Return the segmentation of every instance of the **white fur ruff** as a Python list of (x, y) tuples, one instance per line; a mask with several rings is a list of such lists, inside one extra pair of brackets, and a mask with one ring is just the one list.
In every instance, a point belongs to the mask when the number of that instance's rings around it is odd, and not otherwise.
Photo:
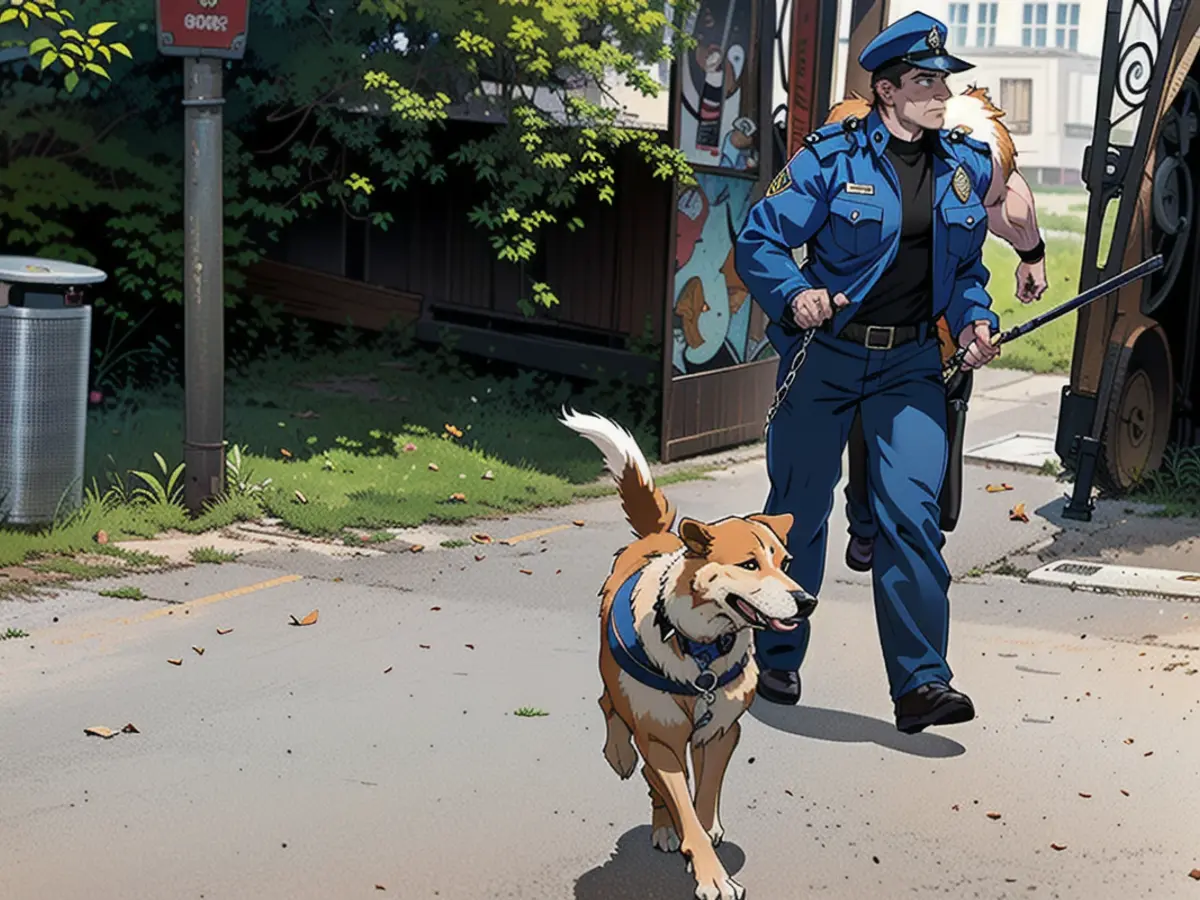
[(608, 418), (593, 414), (581, 414), (564, 407), (559, 421), (594, 444), (602, 452), (606, 468), (618, 480), (630, 463), (636, 467), (644, 483), (653, 490), (654, 484), (649, 466), (634, 437), (624, 428)]
[(959, 127), (969, 130), (971, 137), (987, 144), (996, 155), (997, 140), (996, 120), (992, 118), (984, 104), (979, 98), (966, 94), (958, 94), (950, 97), (946, 102), (945, 128), (952, 129)]

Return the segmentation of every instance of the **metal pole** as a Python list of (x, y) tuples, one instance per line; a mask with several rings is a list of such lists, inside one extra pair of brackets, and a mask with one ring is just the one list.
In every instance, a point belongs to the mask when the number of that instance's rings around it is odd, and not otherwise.
[(202, 511), (204, 504), (224, 490), (224, 377), (223, 298), (222, 60), (191, 56), (184, 61), (185, 147), (185, 249), (184, 254), (185, 352), (185, 504), (194, 515)]

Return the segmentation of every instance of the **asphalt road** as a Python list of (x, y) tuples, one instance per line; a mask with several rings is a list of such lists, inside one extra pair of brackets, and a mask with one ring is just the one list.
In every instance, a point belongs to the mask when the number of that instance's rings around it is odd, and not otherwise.
[[(622, 784), (602, 760), (603, 725), (599, 708), (597, 590), (627, 532), (613, 500), (482, 525), (497, 539), (566, 524), (565, 529), (515, 544), (337, 559), (301, 551), (256, 553), (235, 564), (196, 567), (129, 579), (157, 600), (125, 603), (78, 592), (24, 608), (19, 621), (32, 637), (0, 642), (0, 895), (13, 900), (243, 898), (291, 900), (536, 898), (684, 900), (692, 895), (681, 858), (650, 850), (648, 798), (640, 776)], [(912, 738), (895, 732), (866, 582), (840, 565), (842, 524), (834, 523), (830, 573), (818, 611), (801, 708), (754, 707), (725, 786), (723, 859), (755, 900), (899, 898), (1200, 898), (1200, 883), (1187, 875), (1200, 865), (1200, 676), (1200, 610), (1195, 605), (1040, 588), (995, 575), (954, 585), (951, 664), (981, 713), (974, 723)], [(962, 575), (1050, 534), (1061, 487), (1045, 477), (967, 467), (969, 516), (947, 546), (952, 569)], [(707, 481), (668, 488), (683, 513), (709, 519), (759, 507), (766, 489), (761, 462), (752, 461)], [(1017, 499), (1042, 512), (1028, 524), (1008, 521), (1007, 510)], [(138, 727), (108, 740), (84, 735), (86, 726)], [(987, 495), (982, 485), (1002, 478), (1017, 490)], [(288, 621), (317, 608), (320, 621), (302, 628)], [(547, 716), (517, 717), (519, 707), (536, 707)]]

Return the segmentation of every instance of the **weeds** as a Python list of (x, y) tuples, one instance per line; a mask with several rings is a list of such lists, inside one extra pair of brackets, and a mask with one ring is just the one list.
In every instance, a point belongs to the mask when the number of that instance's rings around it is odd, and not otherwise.
[(26, 638), (30, 636), (29, 633), (15, 628), (10, 627), (2, 633), (0, 633), (0, 640), (8, 640)]
[(139, 588), (135, 586), (123, 586), (115, 588), (100, 590), (99, 595), (104, 597), (137, 601), (142, 601), (147, 599), (147, 595)]
[(1163, 515), (1172, 516), (1200, 516), (1200, 446), (1180, 447), (1172, 445), (1167, 448), (1162, 464), (1157, 470), (1140, 476), (1136, 480), (1131, 496), (1142, 501), (1163, 506)]
[(549, 715), (549, 713), (535, 707), (522, 707), (515, 710), (514, 715), (518, 717), (544, 717)]
[(218, 550), (211, 546), (194, 547), (189, 553), (189, 557), (193, 563), (202, 564), (222, 564), (235, 561), (239, 558), (239, 554)]

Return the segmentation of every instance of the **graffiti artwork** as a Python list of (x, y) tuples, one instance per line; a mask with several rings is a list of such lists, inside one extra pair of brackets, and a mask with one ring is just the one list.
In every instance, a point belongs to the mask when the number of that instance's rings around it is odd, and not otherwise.
[(680, 145), (692, 165), (756, 172), (759, 163), (758, 106), (758, 52), (759, 8), (757, 0), (708, 0), (689, 21), (691, 34), (697, 42), (694, 52), (679, 60), (682, 85), (680, 125)]
[(734, 240), (749, 211), (754, 183), (746, 179), (699, 172), (696, 185), (682, 187), (678, 196), (673, 329), (673, 369), (675, 376), (722, 369), (765, 358), (770, 353), (764, 330), (767, 324), (760, 308), (751, 299), (734, 266)]

